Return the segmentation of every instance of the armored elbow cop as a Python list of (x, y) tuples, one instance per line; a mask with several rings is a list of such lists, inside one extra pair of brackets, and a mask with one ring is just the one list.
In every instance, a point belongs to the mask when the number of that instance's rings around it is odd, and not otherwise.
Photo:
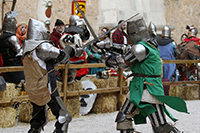
[(58, 63), (59, 62), (63, 64), (67, 63), (72, 55), (74, 55), (74, 52), (72, 48), (70, 47), (65, 47), (65, 49), (61, 50), (55, 47), (51, 44), (47, 42), (43, 42), (43, 43), (39, 45), (36, 49), (36, 53), (38, 57), (39, 58), (44, 61), (51, 60), (51, 59), (55, 60), (55, 63)]
[(22, 56), (23, 55), (23, 51), (19, 43), (19, 41), (17, 37), (18, 36), (13, 36), (15, 35), (11, 36), (8, 40), (14, 47), (16, 52), (17, 52), (16, 56)]
[(148, 53), (147, 55), (148, 51), (148, 49), (146, 49), (142, 44), (137, 44), (133, 45), (129, 51), (124, 55), (124, 59), (129, 62), (132, 63), (136, 60), (140, 61), (139, 62), (143, 60), (147, 57)]

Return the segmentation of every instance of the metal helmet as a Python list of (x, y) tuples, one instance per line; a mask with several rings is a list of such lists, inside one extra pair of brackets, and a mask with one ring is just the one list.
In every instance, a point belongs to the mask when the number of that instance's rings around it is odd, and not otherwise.
[(50, 34), (50, 33), (45, 27), (43, 23), (37, 20), (31, 18), (29, 21), (28, 26), (27, 37), (28, 41), (29, 39), (32, 40), (49, 40)]
[(197, 28), (195, 27), (193, 26), (195, 25), (187, 25), (186, 28), (187, 29), (191, 32), (191, 36), (196, 36), (198, 32)]
[(162, 37), (171, 37), (171, 28), (170, 30), (169, 26), (164, 26), (162, 32)]
[(75, 26), (83, 26), (84, 24), (84, 23), (80, 18), (80, 17), (76, 15), (72, 15), (69, 20), (69, 24)]
[(129, 36), (132, 43), (134, 44), (140, 41), (146, 41), (150, 38), (149, 35), (146, 24), (145, 23), (143, 19), (143, 17), (139, 16), (137, 17), (136, 17), (130, 21), (128, 22), (127, 23), (127, 32)]
[(155, 37), (157, 35), (156, 30), (157, 32), (156, 25), (155, 27), (154, 23), (150, 22), (148, 29), (149, 33), (149, 34), (151, 37)]
[(9, 32), (15, 34), (16, 32), (16, 27), (17, 21), (15, 17), (19, 14), (18, 13), (13, 11), (8, 12), (6, 13), (4, 18), (2, 30), (6, 32)]

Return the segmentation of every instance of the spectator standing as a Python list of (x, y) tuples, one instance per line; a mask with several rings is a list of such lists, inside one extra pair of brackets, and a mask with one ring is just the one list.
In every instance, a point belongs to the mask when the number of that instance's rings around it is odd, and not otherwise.
[(122, 44), (128, 44), (128, 37), (126, 33), (123, 31), (126, 29), (127, 23), (123, 23), (124, 20), (121, 20), (117, 23), (120, 24), (121, 24), (117, 29), (112, 35), (112, 41), (113, 43)]
[(21, 22), (17, 24), (17, 29), (16, 36), (18, 37), (20, 45), (22, 45), (23, 44), (25, 39), (27, 35), (27, 24), (23, 22)]
[[(171, 38), (171, 28), (170, 30), (169, 26), (164, 26), (163, 30), (162, 31), (162, 38), (157, 41), (158, 43), (158, 47), (160, 55), (160, 57), (164, 60), (175, 60), (175, 50), (176, 44), (174, 40), (172, 39)], [(176, 65), (175, 63), (171, 63), (169, 64), (163, 64), (163, 78), (165, 79), (169, 79), (167, 80), (171, 81), (171, 77), (176, 73)]]
[(197, 45), (200, 45), (200, 39), (196, 37), (198, 33), (198, 32), (197, 28), (193, 25), (187, 25), (186, 28), (188, 31), (187, 38), (184, 39), (184, 43), (185, 42), (193, 41), (197, 43)]
[(52, 40), (56, 47), (60, 49), (64, 49), (63, 48), (60, 44), (59, 40), (62, 35), (63, 35), (64, 31), (65, 28), (64, 23), (62, 20), (58, 19), (57, 19), (55, 23), (55, 29), (54, 27), (53, 31), (50, 36), (50, 40)]

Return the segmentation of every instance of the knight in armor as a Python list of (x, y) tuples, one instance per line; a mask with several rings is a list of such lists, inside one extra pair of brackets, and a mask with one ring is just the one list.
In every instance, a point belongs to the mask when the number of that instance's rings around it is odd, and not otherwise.
[[(171, 31), (170, 27), (166, 25), (166, 26), (163, 27), (162, 34), (162, 38), (157, 41), (158, 43), (158, 47), (160, 55), (160, 56), (162, 59), (163, 60), (175, 60), (175, 51), (177, 47), (177, 45), (173, 39), (171, 39)], [(172, 81), (172, 76), (176, 74), (176, 65), (175, 63), (171, 63), (169, 64), (163, 64), (163, 78), (165, 79), (169, 79), (167, 80)]]
[[(16, 26), (17, 22), (15, 18), (16, 17), (18, 13), (11, 11), (6, 13), (4, 18), (3, 25), (3, 29), (2, 27), (3, 33), (1, 37), (0, 35), (0, 52), (2, 56), (3, 60), (3, 66), (23, 66), (21, 58), (22, 56), (22, 51), (23, 51), (19, 43), (19, 41), (16, 35)], [(20, 81), (25, 79), (24, 72), (22, 71), (18, 71), (20, 72), (7, 72), (3, 73), (4, 77), (6, 82), (18, 84)]]
[[(63, 35), (60, 40), (62, 46), (63, 44), (65, 48), (66, 43), (63, 43), (63, 41), (68, 39), (66, 39), (68, 35), (75, 35), (75, 38), (78, 37), (82, 39), (78, 39), (79, 44), (82, 45), (82, 42), (87, 41), (89, 39), (90, 35), (89, 30), (88, 31), (87, 27), (82, 19), (80, 19), (80, 17), (76, 15), (72, 15), (69, 19), (69, 27), (64, 30), (65, 33), (67, 33)], [(68, 76), (68, 84), (73, 83), (74, 79), (78, 79), (79, 80), (84, 76), (87, 74), (88, 74), (89, 70), (88, 68), (81, 68), (79, 69), (69, 69)], [(86, 54), (86, 52), (84, 51), (81, 56), (78, 57), (76, 56), (70, 59), (69, 65), (70, 64), (80, 64), (87, 63)], [(77, 40), (76, 38), (75, 40)]]
[(190, 41), (192, 41), (196, 42), (197, 45), (200, 45), (200, 39), (196, 37), (198, 33), (198, 32), (197, 28), (193, 25), (187, 25), (186, 28), (188, 31), (187, 38), (184, 39), (184, 43), (186, 43)]
[(86, 25), (84, 23), (82, 19), (80, 19), (80, 17), (76, 15), (72, 15), (69, 20), (69, 24), (68, 28), (67, 28), (63, 31), (66, 33), (72, 34), (70, 35), (79, 34), (82, 40), (83, 41), (87, 41), (89, 39), (90, 35), (89, 30), (88, 30)]
[[(74, 56), (79, 56), (76, 54), (84, 51), (80, 48), (74, 48), (68, 45), (62, 50), (59, 49), (52, 44), (49, 40), (50, 34), (42, 24), (40, 21), (34, 19), (30, 19), (28, 25), (27, 40), (25, 40), (23, 56), (24, 56), (24, 69), (26, 80), (26, 90), (32, 104), (33, 108), (32, 118), (30, 121), (31, 127), (28, 133), (40, 133), (43, 128), (47, 122), (47, 104), (52, 112), (56, 117), (57, 121), (55, 124), (55, 128), (54, 133), (67, 133), (68, 125), (72, 119), (72, 116), (68, 112), (64, 104), (59, 95), (56, 82), (56, 77), (54, 69), (55, 66), (61, 63), (64, 64), (68, 62), (70, 58)], [(72, 40), (74, 36), (70, 36), (70, 40)]]
[(155, 45), (158, 45), (157, 41), (158, 42), (159, 39), (160, 41), (160, 37), (157, 33), (157, 29), (154, 23), (152, 22), (150, 22), (148, 29), (149, 34), (150, 38), (151, 41), (154, 42)]
[[(132, 122), (134, 119), (135, 124), (145, 124), (147, 116), (150, 119), (152, 128), (155, 133), (180, 133), (180, 131), (173, 125), (167, 122), (165, 114), (173, 121), (177, 121), (177, 119), (172, 116), (165, 106), (166, 105), (180, 112), (188, 113), (187, 109), (186, 104), (183, 99), (177, 97), (165, 96), (163, 88), (161, 75), (162, 71), (162, 64), (160, 56), (159, 51), (156, 44), (151, 41), (146, 25), (142, 17), (138, 16), (132, 20), (127, 23), (127, 32), (132, 43), (131, 48), (116, 56), (116, 54), (105, 57), (104, 61), (107, 66), (111, 67), (115, 67), (117, 66), (125, 69), (129, 68), (131, 69), (133, 78), (129, 86), (129, 91), (125, 102), (117, 115), (116, 119), (117, 125), (117, 129), (122, 133), (130, 133), (135, 131), (133, 127)], [(115, 48), (113, 50), (120, 51)]]

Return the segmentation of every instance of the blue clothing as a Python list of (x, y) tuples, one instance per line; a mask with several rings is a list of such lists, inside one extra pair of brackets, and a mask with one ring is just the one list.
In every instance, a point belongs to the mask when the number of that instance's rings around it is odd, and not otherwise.
[[(101, 60), (101, 53), (100, 52), (96, 53), (92, 50), (91, 45), (89, 45), (88, 47), (87, 45), (86, 52), (88, 56), (87, 61), (89, 63), (99, 63)], [(102, 68), (98, 67), (100, 68), (89, 68), (89, 73), (87, 74), (95, 74), (100, 71), (104, 71), (105, 69), (106, 68)], [(93, 58), (90, 57), (91, 53), (93, 56)]]
[[(172, 42), (168, 43), (170, 44), (164, 45), (158, 45), (159, 53), (160, 53), (160, 57), (164, 60), (175, 60), (174, 53), (174, 46)], [(173, 74), (174, 76), (176, 69), (176, 64), (172, 63), (168, 64), (163, 64), (163, 78), (165, 79), (169, 79), (171, 82), (171, 78)]]

